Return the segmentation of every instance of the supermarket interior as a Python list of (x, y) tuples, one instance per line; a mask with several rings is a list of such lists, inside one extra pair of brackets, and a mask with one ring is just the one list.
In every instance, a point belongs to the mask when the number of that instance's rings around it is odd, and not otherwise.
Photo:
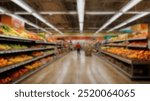
[(150, 8), (150, 0), (0, 0), (0, 84), (150, 84)]

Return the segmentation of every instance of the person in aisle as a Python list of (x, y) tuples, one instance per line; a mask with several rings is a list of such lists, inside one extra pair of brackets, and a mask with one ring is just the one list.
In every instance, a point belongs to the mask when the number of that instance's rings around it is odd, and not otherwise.
[(79, 41), (76, 45), (77, 54), (80, 54), (81, 46), (79, 43)]

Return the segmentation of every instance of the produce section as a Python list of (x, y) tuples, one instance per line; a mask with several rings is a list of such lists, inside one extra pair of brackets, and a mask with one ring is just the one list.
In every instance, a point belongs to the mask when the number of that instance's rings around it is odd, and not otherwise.
[(52, 57), (48, 57), (44, 58), (29, 64), (24, 66), (20, 68), (15, 69), (11, 71), (8, 71), (8, 72), (4, 74), (5, 73), (1, 74), (0, 73), (1, 77), (0, 75), (1, 79), (0, 77), (0, 83), (8, 83), (12, 82), (12, 83), (16, 81), (17, 79), (26, 74), (29, 72), (33, 71), (34, 69), (39, 68), (46, 63), (51, 60), (52, 60)]
[(35, 34), (35, 33), (24, 30), (20, 30), (16, 29), (4, 24), (0, 24), (0, 55), (1, 53), (0, 62), (0, 83), (17, 83), (31, 75), (37, 71), (45, 67), (49, 64), (59, 58), (58, 57), (63, 56), (60, 54), (64, 54), (64, 49), (62, 45), (61, 48), (56, 49), (58, 48), (56, 47), (61, 47), (59, 46), (61, 45), (54, 42), (48, 42), (48, 41), (45, 36), (45, 34)]
[(104, 51), (118, 55), (123, 57), (131, 59), (146, 60), (150, 60), (150, 51), (148, 50), (135, 50), (122, 48), (110, 47), (106, 48), (102, 50)]
[[(140, 26), (147, 26), (143, 24), (144, 25), (136, 25), (139, 27), (138, 32), (133, 33), (121, 34), (115, 37), (113, 37), (107, 40), (107, 42), (103, 44), (102, 45), (99, 50), (99, 55), (106, 60), (124, 74), (131, 78), (132, 79), (146, 79), (150, 78), (150, 67), (149, 69), (150, 63), (150, 51), (148, 47), (149, 35), (147, 29), (142, 30), (141, 31)], [(135, 30), (137, 30), (135, 26), (134, 29)]]

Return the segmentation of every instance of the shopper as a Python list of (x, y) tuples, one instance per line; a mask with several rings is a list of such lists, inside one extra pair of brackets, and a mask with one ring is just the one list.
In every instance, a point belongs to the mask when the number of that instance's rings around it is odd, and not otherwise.
[(78, 54), (80, 54), (81, 46), (79, 43), (79, 41), (76, 45), (76, 49)]

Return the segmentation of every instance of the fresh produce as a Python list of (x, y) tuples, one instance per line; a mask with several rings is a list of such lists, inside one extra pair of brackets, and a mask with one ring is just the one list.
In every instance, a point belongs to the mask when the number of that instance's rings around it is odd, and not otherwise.
[(25, 74), (33, 70), (34, 69), (38, 68), (46, 63), (52, 59), (53, 58), (49, 56), (49, 57), (44, 58), (29, 64), (19, 68), (15, 69), (12, 70), (6, 73), (5, 72), (5, 76), (3, 72), (3, 74), (0, 74), (0, 84), (5, 84), (10, 83), (14, 81)]
[(130, 42), (129, 45), (134, 46), (147, 46), (149, 44), (146, 42), (142, 42), (138, 41), (140, 42)]
[(15, 30), (9, 26), (7, 25), (2, 24), (1, 26), (0, 24), (0, 28), (4, 35), (8, 36), (19, 37), (20, 34)]
[(43, 33), (37, 34), (36, 33), (25, 30), (22, 30), (10, 27), (10, 26), (3, 24), (1, 24), (0, 27), (0, 34), (2, 34), (6, 36), (17, 37), (25, 39), (29, 39), (38, 40), (46, 41), (46, 40)]
[(125, 57), (132, 59), (145, 60), (150, 60), (150, 50), (136, 50), (121, 48), (112, 47), (103, 49), (104, 50), (111, 53), (119, 55)]
[(32, 56), (26, 55), (22, 54), (24, 55), (20, 55), (13, 57), (15, 56), (9, 57), (8, 61), (14, 64), (20, 62), (28, 60), (34, 58)]
[(117, 37), (113, 37), (108, 40), (109, 42), (116, 41), (125, 40), (130, 39), (134, 39), (143, 38), (147, 38), (148, 34), (149, 33), (143, 32), (139, 33), (128, 34), (118, 35)]
[(29, 71), (28, 69), (24, 68), (20, 68), (19, 70), (13, 71), (10, 73), (10, 77), (13, 81), (14, 80), (19, 77), (23, 75)]
[(116, 36), (118, 37), (113, 37), (108, 40), (109, 42), (121, 40), (126, 40), (128, 38), (128, 34), (124, 34), (120, 35)]
[(32, 55), (33, 56), (35, 57), (40, 56), (44, 54), (44, 52), (33, 52)]
[(42, 38), (35, 33), (28, 31), (26, 31), (30, 39), (37, 40), (42, 40)]
[(32, 56), (26, 55), (18, 55), (16, 56), (11, 56), (7, 57), (3, 58), (5, 57), (0, 57), (0, 67), (3, 68), (1, 67), (5, 68), (3, 67), (10, 65), (24, 61), (34, 58)]
[(12, 49), (11, 48), (9, 45), (5, 44), (0, 44), (0, 51)]
[(1, 78), (0, 80), (0, 84), (5, 84), (11, 82), (13, 80), (9, 77), (4, 77), (6, 78)]
[(28, 69), (24, 68), (19, 68), (15, 70), (13, 70), (5, 74), (5, 76), (1, 76), (0, 79), (0, 84), (3, 84), (10, 83), (15, 80), (29, 71)]
[(28, 65), (24, 67), (30, 70), (40, 67), (42, 64), (40, 61), (37, 61), (29, 65)]
[(132, 34), (128, 37), (131, 39), (135, 39), (138, 38), (136, 39), (141, 38), (147, 38), (148, 34), (149, 33), (144, 32), (146, 33), (142, 32), (144, 33), (138, 33)]
[(14, 50), (23, 49), (29, 48), (28, 47), (24, 45), (21, 45), (17, 44), (19, 45), (15, 44), (10, 44), (9, 47), (10, 45), (11, 49), (16, 49)]
[(8, 64), (8, 60), (2, 57), (0, 57), (0, 67), (3, 67), (7, 65)]
[(7, 50), (13, 50), (24, 49), (29, 48), (27, 46), (18, 44), (0, 44), (0, 51)]

